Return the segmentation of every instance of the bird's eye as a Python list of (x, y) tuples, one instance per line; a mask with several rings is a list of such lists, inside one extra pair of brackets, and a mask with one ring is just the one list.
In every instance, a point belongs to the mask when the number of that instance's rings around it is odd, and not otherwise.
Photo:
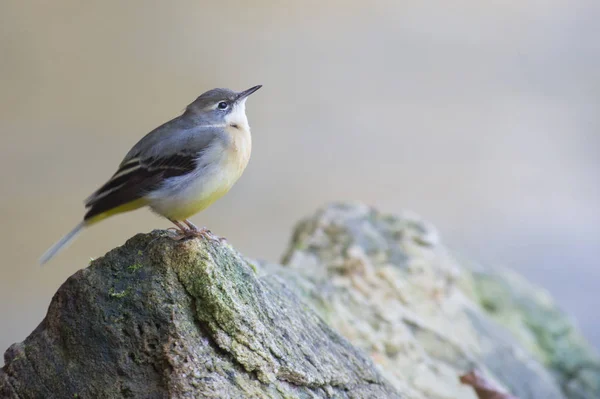
[(228, 105), (228, 103), (224, 101), (222, 101), (218, 103), (218, 108), (222, 110), (223, 110), (227, 109)]

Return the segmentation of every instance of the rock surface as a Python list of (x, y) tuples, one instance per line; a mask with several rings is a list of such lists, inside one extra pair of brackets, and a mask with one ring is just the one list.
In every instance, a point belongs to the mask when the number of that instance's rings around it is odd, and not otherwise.
[(472, 391), (459, 383), (457, 376), (473, 368), (481, 370), (520, 399), (587, 399), (600, 398), (600, 362), (598, 356), (546, 294), (512, 275), (468, 267), (454, 258), (442, 244), (436, 229), (415, 215), (407, 213), (398, 217), (382, 214), (364, 205), (338, 204), (327, 207), (298, 225), (283, 263), (291, 270), (286, 279), (296, 281), (302, 296), (312, 304), (326, 321), (355, 345), (367, 352), (380, 368), (385, 377), (407, 398), (434, 399), (476, 398)]
[(486, 313), (499, 323), (506, 327), (533, 356), (544, 364), (554, 375), (567, 397), (573, 399), (600, 398), (600, 362), (596, 353), (577, 330), (568, 316), (560, 311), (546, 292), (532, 285), (519, 276), (507, 270), (491, 270), (472, 266), (465, 274), (465, 289), (476, 302), (480, 304)]
[(591, 399), (600, 397), (600, 364), (598, 357), (547, 295), (512, 274), (491, 271), (459, 262), (444, 248), (434, 228), (414, 215), (388, 216), (362, 205), (338, 204), (329, 206), (298, 225), (282, 265), (246, 260), (227, 244), (199, 239), (176, 243), (163, 232), (137, 236), (68, 279), (53, 298), (47, 316), (25, 341), (11, 346), (5, 354), (5, 366), (0, 372), (0, 398), (343, 398), (476, 399), (475, 391), (459, 382), (459, 376), (474, 368), (520, 399)]
[(198, 239), (178, 243), (160, 233), (139, 235), (69, 278), (54, 296), (45, 319), (24, 342), (11, 346), (5, 355), (5, 365), (0, 374), (0, 398), (312, 398), (317, 397), (362, 398), (400, 397), (374, 368), (372, 362), (329, 327), (287, 287), (287, 283), (276, 275), (257, 276), (255, 268), (227, 244)]

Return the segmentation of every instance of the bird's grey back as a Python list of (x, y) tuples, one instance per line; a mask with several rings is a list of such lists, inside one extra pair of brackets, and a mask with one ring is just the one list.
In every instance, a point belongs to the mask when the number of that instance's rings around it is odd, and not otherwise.
[(163, 157), (179, 153), (191, 154), (201, 152), (216, 142), (221, 141), (226, 142), (227, 136), (222, 127), (211, 125), (205, 125), (194, 120), (188, 115), (184, 114), (169, 121), (158, 127), (146, 135), (136, 144), (135, 144), (122, 161), (121, 165), (125, 164), (132, 159), (137, 158), (145, 159), (152, 157)]

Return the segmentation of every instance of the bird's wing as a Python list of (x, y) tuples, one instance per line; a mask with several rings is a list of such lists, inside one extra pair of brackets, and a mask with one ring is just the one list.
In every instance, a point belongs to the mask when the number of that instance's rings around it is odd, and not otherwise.
[(175, 129), (160, 136), (152, 132), (141, 140), (129, 153), (111, 179), (87, 199), (85, 204), (88, 209), (84, 219), (87, 220), (143, 198), (148, 193), (161, 186), (165, 179), (193, 172), (202, 160), (202, 154), (217, 142), (220, 136), (218, 130), (197, 128), (189, 130), (179, 130)]

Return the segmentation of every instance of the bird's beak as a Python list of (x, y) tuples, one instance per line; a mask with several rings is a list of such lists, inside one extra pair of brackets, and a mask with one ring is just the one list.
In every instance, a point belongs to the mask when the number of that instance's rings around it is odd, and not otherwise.
[(257, 85), (239, 93), (237, 97), (237, 99), (238, 101), (244, 99), (262, 87), (262, 85)]

